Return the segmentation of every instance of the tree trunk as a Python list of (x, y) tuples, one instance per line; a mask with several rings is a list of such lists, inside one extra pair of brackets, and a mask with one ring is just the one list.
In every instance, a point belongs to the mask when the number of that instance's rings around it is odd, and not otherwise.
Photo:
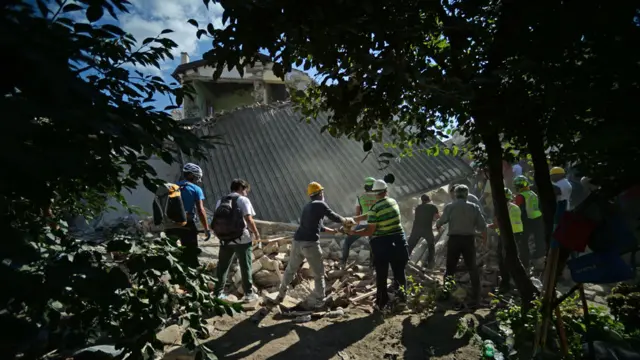
[(502, 148), (498, 134), (494, 132), (483, 134), (483, 141), (487, 152), (490, 182), (495, 211), (499, 223), (501, 240), (506, 252), (505, 261), (507, 269), (512, 275), (521, 297), (522, 301), (522, 308), (525, 313), (530, 308), (534, 295), (535, 289), (518, 255), (517, 247), (515, 242), (510, 220), (504, 188), (504, 181), (502, 171)]
[(556, 206), (556, 196), (551, 183), (547, 159), (544, 147), (544, 139), (540, 131), (536, 129), (531, 129), (527, 141), (528, 149), (531, 155), (534, 168), (534, 179), (538, 190), (538, 194), (545, 227), (545, 240), (548, 250), (553, 229)]

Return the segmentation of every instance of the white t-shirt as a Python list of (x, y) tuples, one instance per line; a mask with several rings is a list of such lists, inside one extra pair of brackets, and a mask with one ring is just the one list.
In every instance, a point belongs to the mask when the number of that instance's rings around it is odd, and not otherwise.
[[(237, 193), (232, 193), (229, 195), (235, 195), (239, 196), (237, 200), (237, 204), (241, 211), (242, 211), (243, 217), (248, 215), (255, 216), (256, 214), (253, 207), (251, 202), (248, 198)], [(246, 219), (245, 221), (245, 228), (243, 234), (240, 239), (236, 242), (229, 242), (229, 245), (235, 245), (251, 243), (252, 239), (251, 240), (251, 235), (247, 227)], [(217, 209), (220, 204), (220, 200), (218, 200), (215, 207)]]
[(514, 164), (512, 167), (513, 175), (514, 177), (519, 176), (521, 176), (523, 171), (522, 167), (518, 164)]
[(571, 209), (570, 197), (571, 199), (572, 188), (571, 184), (566, 178), (558, 181), (553, 184), (559, 188), (560, 188), (561, 192), (561, 194), (557, 196), (557, 201), (562, 201), (566, 200), (567, 202), (567, 210)]

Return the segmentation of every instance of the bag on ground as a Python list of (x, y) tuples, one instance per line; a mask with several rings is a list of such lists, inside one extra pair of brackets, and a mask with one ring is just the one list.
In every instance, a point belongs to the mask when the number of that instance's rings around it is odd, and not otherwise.
[(222, 198), (219, 205), (214, 212), (211, 227), (216, 237), (220, 239), (222, 243), (232, 242), (238, 240), (243, 235), (245, 227), (245, 223), (242, 211), (239, 207), (237, 201), (239, 196), (235, 195), (229, 195)]
[(181, 194), (182, 187), (176, 184), (170, 183), (166, 183), (157, 189), (153, 203), (153, 220), (155, 226), (164, 225), (165, 229), (171, 228), (184, 227), (187, 223), (187, 214), (185, 210)]

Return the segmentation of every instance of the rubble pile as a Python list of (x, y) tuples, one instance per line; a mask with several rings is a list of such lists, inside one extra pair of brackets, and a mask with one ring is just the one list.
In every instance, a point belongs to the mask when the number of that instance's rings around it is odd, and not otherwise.
[[(349, 297), (357, 297), (360, 292), (371, 292), (373, 285), (370, 260), (370, 249), (365, 239), (358, 240), (351, 246), (346, 267), (342, 270), (339, 265), (342, 254), (342, 245), (345, 236), (332, 238), (322, 238), (320, 242), (324, 259), (324, 274), (329, 298), (335, 306), (346, 306), (350, 304)], [(292, 236), (285, 233), (284, 236), (271, 236), (266, 243), (254, 245), (253, 254), (252, 272), (255, 291), (264, 296), (277, 293), (282, 280), (282, 276), (289, 261)], [(305, 260), (297, 272), (288, 294), (294, 301), (298, 303), (307, 299), (314, 289), (313, 280), (313, 274), (309, 265)], [(243, 295), (241, 272), (238, 265), (235, 261), (231, 266), (227, 286), (227, 293), (239, 296)], [(357, 302), (366, 298), (356, 299)]]

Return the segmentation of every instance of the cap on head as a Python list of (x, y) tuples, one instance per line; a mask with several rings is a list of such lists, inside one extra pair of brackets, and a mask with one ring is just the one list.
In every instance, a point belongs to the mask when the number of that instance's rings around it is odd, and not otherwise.
[(465, 185), (457, 185), (455, 188), (454, 193), (456, 197), (456, 198), (465, 199), (466, 199), (469, 193), (469, 190), (467, 186)]
[(364, 185), (367, 186), (373, 186), (374, 182), (375, 182), (375, 178), (371, 177), (367, 177), (364, 182)]
[(565, 175), (565, 170), (563, 168), (559, 167), (552, 167), (550, 171), (550, 175)]
[(376, 192), (380, 192), (386, 190), (387, 190), (387, 183), (383, 180), (377, 179), (379, 180), (375, 180), (373, 185), (372, 187), (372, 191)]
[(317, 182), (312, 182), (308, 185), (307, 190), (308, 197), (309, 196), (313, 196), (317, 195), (324, 190), (323, 186)]
[(507, 200), (512, 200), (513, 196), (513, 194), (510, 189), (505, 187), (505, 196)]

